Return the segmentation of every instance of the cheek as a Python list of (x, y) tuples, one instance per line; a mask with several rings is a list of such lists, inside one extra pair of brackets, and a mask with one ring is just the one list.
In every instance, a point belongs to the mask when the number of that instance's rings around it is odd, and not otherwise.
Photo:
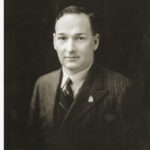
[(87, 44), (82, 46), (82, 51), (80, 51), (82, 56), (88, 58), (86, 57), (90, 58), (88, 57), (93, 57), (94, 50), (93, 49), (93, 45), (92, 47), (91, 43), (89, 43)]
[(56, 50), (59, 60), (62, 60), (63, 56), (63, 50), (62, 52), (59, 48), (59, 51), (58, 49)]
[(94, 49), (94, 46), (92, 41), (88, 41), (83, 44), (79, 46), (82, 47), (83, 50), (88, 49), (86, 50), (92, 49), (90, 50)]
[(62, 55), (64, 52), (64, 44), (59, 44), (55, 45), (55, 46), (57, 53)]

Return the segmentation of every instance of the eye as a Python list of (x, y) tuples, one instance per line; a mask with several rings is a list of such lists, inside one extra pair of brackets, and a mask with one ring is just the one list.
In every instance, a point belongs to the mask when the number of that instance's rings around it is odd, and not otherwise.
[(67, 38), (68, 37), (60, 36), (62, 37), (58, 37), (58, 40), (66, 40)]
[(86, 38), (84, 37), (76, 37), (76, 40), (84, 40)]

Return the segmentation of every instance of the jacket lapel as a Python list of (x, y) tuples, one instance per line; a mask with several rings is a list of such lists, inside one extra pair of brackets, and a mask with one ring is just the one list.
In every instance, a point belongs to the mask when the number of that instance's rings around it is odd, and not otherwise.
[[(98, 103), (102, 101), (107, 94), (108, 92), (108, 90), (104, 88), (104, 84), (105, 80), (104, 77), (104, 73), (103, 68), (99, 69), (98, 70), (97, 66), (93, 66), (90, 70), (88, 74), (87, 78), (84, 83), (80, 90), (78, 95), (77, 96), (75, 100), (71, 106), (64, 119), (64, 124), (65, 122), (66, 121), (70, 119), (68, 118), (73, 118), (75, 121), (82, 117), (85, 114), (93, 107)], [(99, 70), (101, 71), (96, 71)]]

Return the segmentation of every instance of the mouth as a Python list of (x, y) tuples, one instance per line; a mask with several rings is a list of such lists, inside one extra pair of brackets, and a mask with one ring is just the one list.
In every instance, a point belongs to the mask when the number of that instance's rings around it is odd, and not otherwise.
[(79, 58), (78, 56), (66, 56), (63, 58), (70, 60), (75, 60)]

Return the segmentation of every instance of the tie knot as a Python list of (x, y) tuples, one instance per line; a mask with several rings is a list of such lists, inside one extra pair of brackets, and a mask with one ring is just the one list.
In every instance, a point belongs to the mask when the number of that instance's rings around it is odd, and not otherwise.
[(68, 77), (66, 81), (65, 86), (71, 86), (72, 82), (72, 80)]
[(71, 87), (72, 81), (69, 77), (68, 77), (62, 89), (63, 92), (65, 96), (67, 95), (71, 95), (69, 96), (73, 97), (73, 92)]

